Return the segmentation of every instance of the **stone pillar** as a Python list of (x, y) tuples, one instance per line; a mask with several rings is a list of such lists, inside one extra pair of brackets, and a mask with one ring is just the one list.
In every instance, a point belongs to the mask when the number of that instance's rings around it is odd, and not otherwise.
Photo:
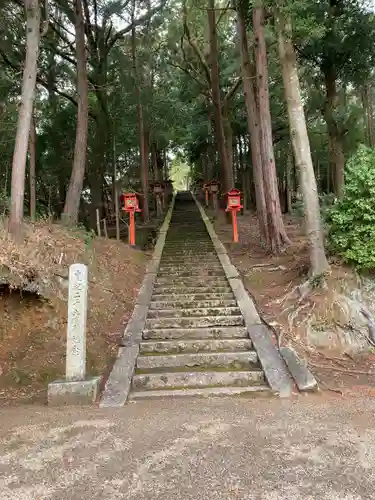
[(69, 270), (69, 288), (68, 311), (67, 343), (66, 362), (66, 379), (70, 381), (84, 380), (86, 375), (86, 329), (87, 307), (87, 297), (88, 279), (87, 266), (80, 264), (72, 264)]
[(52, 405), (73, 404), (91, 404), (97, 399), (100, 377), (86, 378), (86, 329), (87, 307), (88, 279), (87, 265), (81, 264), (72, 264), (69, 270), (69, 285), (68, 308), (66, 359), (66, 375), (65, 379), (56, 381), (49, 384), (48, 389), (48, 403)]

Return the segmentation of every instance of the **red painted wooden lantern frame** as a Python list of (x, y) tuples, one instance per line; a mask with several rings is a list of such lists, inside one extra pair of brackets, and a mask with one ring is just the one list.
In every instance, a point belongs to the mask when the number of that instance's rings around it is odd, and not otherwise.
[(138, 197), (136, 193), (124, 193), (123, 196), (124, 206), (123, 210), (129, 213), (129, 245), (135, 246), (135, 212), (139, 212), (143, 211), (139, 207), (139, 202)]
[(227, 204), (226, 211), (233, 211), (237, 212), (241, 210), (243, 207), (241, 204), (241, 193), (240, 191), (236, 189), (231, 189), (227, 194)]
[(131, 212), (139, 212), (143, 211), (139, 208), (139, 201), (137, 196), (136, 193), (125, 193), (123, 196), (124, 206), (123, 210), (130, 213)]

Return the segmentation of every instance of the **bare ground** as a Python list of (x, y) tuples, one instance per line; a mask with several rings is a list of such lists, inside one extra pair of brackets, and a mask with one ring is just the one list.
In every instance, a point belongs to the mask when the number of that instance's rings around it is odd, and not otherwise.
[(307, 326), (313, 314), (318, 317), (323, 329), (337, 321), (331, 302), (330, 290), (338, 278), (352, 279), (352, 270), (331, 260), (331, 272), (328, 278), (328, 291), (316, 290), (300, 303), (297, 298), (287, 299), (287, 295), (306, 280), (309, 267), (308, 249), (302, 221), (299, 217), (284, 216), (284, 221), (291, 244), (280, 256), (272, 256), (261, 246), (257, 219), (254, 213), (238, 217), (240, 242), (236, 245), (232, 241), (232, 226), (226, 223), (224, 214), (220, 213), (214, 224), (216, 232), (226, 247), (233, 262), (241, 273), (245, 286), (254, 299), (262, 319), (270, 325), (282, 345), (291, 345), (303, 356), (307, 359), (311, 369), (320, 382), (321, 388), (337, 390), (339, 394), (345, 391), (371, 391), (375, 384), (374, 355), (363, 355), (349, 356), (338, 349), (317, 349), (309, 343), (306, 332)]
[(255, 400), (226, 398), (222, 399), (139, 402), (117, 410), (107, 410), (67, 408), (63, 411), (36, 407), (24, 407), (22, 411), (11, 409), (0, 410), (0, 496), (2, 500), (148, 500), (351, 500), (374, 499), (375, 463), (374, 398), (352, 398), (321, 395), (287, 400)]
[[(45, 402), (48, 382), (61, 377), (65, 371), (66, 326), (67, 318), (67, 280), (69, 265), (76, 262), (84, 263), (89, 266), (89, 295), (87, 329), (87, 368), (89, 375), (102, 374), (106, 377), (112, 365), (124, 327), (132, 311), (148, 258), (143, 252), (130, 249), (124, 243), (98, 238), (79, 230), (68, 230), (58, 225), (45, 222), (26, 227), (24, 240), (18, 244), (7, 238), (6, 231), (0, 232), (0, 277), (11, 285), (0, 285), (0, 405)], [(36, 290), (38, 294), (20, 290), (23, 286)]]

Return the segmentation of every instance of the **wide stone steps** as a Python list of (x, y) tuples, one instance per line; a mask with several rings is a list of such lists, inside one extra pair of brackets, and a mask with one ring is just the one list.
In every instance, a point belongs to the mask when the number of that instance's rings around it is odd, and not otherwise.
[(244, 369), (249, 369), (257, 363), (258, 359), (255, 351), (238, 351), (234, 352), (204, 352), (176, 354), (168, 353), (168, 355), (153, 355), (139, 356), (137, 362), (137, 369), (142, 370), (146, 370), (172, 368), (178, 368), (185, 367), (190, 368), (194, 367), (219, 368)]
[(269, 395), (271, 389), (266, 385), (258, 385), (254, 386), (248, 385), (250, 386), (238, 387), (209, 387), (180, 389), (158, 390), (150, 390), (131, 393), (129, 399), (134, 401), (147, 399), (148, 400), (164, 398), (206, 398), (211, 397), (248, 396), (254, 397), (255, 396)]
[(216, 300), (234, 300), (232, 291), (225, 293), (212, 293), (178, 294), (165, 294), (153, 293), (153, 301), (161, 301), (166, 302), (171, 301), (171, 302), (175, 301), (192, 302), (205, 300), (209, 301)]
[(205, 328), (219, 326), (244, 326), (244, 321), (241, 315), (235, 316), (206, 316), (174, 318), (173, 317), (167, 318), (154, 318), (146, 320), (146, 328), (153, 329), (158, 328), (162, 329), (165, 328)]
[(144, 341), (140, 343), (140, 353), (143, 354), (180, 354), (184, 353), (223, 352), (230, 352), (250, 350), (252, 346), (251, 340), (248, 338), (233, 338), (213, 339), (209, 338), (207, 339), (183, 340), (166, 340)]
[(216, 308), (190, 308), (186, 309), (182, 308), (173, 309), (161, 309), (157, 310), (153, 309), (150, 310), (148, 316), (150, 318), (182, 318), (189, 317), (187, 318), (217, 315), (218, 316), (241, 316), (240, 308), (236, 307), (218, 307)]
[(263, 384), (265, 383), (263, 371), (259, 370), (255, 370), (251, 371), (247, 370), (236, 371), (206, 371), (202, 372), (198, 371), (167, 371), (159, 373), (151, 373), (135, 374), (133, 378), (133, 389), (137, 391), (142, 390), (154, 390), (180, 388), (197, 388), (207, 386), (215, 387), (226, 386), (244, 387), (250, 385)]
[(170, 328), (144, 329), (143, 334), (143, 339), (205, 339), (212, 338), (216, 339), (231, 338), (243, 338), (247, 337), (247, 329), (244, 327), (228, 327), (218, 326), (220, 327), (204, 328)]
[(169, 276), (157, 278), (156, 282), (156, 286), (161, 285), (165, 286), (169, 285), (173, 286), (178, 283), (179, 286), (193, 286), (197, 287), (202, 285), (203, 286), (211, 285), (217, 287), (222, 287), (229, 286), (228, 282), (224, 276), (222, 278), (215, 276), (204, 276), (197, 277), (184, 277), (176, 279), (177, 278)]
[(237, 304), (234, 299), (222, 300), (204, 300), (200, 301), (194, 300), (169, 300), (167, 299), (162, 301), (158, 300), (150, 303), (150, 313), (151, 315), (153, 310), (173, 310), (176, 308), (181, 308), (190, 312), (194, 312), (195, 309), (210, 308), (222, 308), (235, 307)]
[(168, 286), (160, 284), (155, 286), (155, 292), (158, 294), (182, 294), (180, 295), (188, 294), (207, 294), (212, 292), (217, 294), (228, 293), (232, 291), (229, 285), (223, 286), (209, 286), (179, 285), (170, 285)]
[[(190, 269), (186, 267), (176, 271), (176, 270), (172, 269), (168, 270), (159, 270), (158, 277), (169, 277), (174, 280), (178, 279), (182, 279), (192, 277), (195, 279), (199, 279), (203, 274), (203, 272), (201, 269), (193, 268)], [(204, 271), (204, 276), (215, 277), (220, 277), (224, 276), (222, 269), (216, 268), (218, 269), (212, 269), (210, 265), (210, 267)]]
[(253, 348), (242, 314), (196, 205), (192, 199), (186, 201), (177, 197), (174, 213), (172, 217), (155, 283), (136, 363), (129, 399), (135, 400), (164, 397), (197, 397), (264, 394), (270, 392), (256, 352)]

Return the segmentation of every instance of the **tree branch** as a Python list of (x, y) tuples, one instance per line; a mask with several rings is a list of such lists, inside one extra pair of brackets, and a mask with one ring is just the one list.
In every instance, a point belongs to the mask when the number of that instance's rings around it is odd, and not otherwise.
[(231, 0), (229, 0), (226, 6), (222, 9), (220, 9), (220, 14), (217, 20), (216, 25), (217, 26), (218, 26), (222, 18), (228, 11), (231, 6)]
[(122, 38), (125, 35), (131, 32), (133, 28), (143, 24), (150, 19), (153, 15), (161, 10), (164, 6), (167, 0), (162, 0), (160, 4), (152, 9), (144, 15), (135, 20), (129, 25), (123, 29), (117, 32), (108, 43), (107, 48), (108, 53), (118, 40)]
[(180, 65), (176, 63), (173, 63), (169, 61), (168, 64), (169, 65), (176, 68), (181, 70), (182, 71), (195, 81), (202, 89), (201, 88), (201, 93), (208, 97), (210, 96), (210, 94), (209, 89), (206, 89), (205, 86), (202, 81), (201, 81), (193, 75), (191, 73), (187, 68)]
[(226, 103), (232, 98), (237, 91), (242, 81), (242, 77), (238, 77), (238, 78), (227, 92), (223, 99), (223, 100)]
[(183, 7), (183, 24), (184, 34), (190, 46), (193, 50), (197, 57), (203, 69), (208, 83), (211, 88), (211, 75), (210, 70), (202, 52), (201, 51), (198, 45), (191, 37), (191, 36), (187, 21), (187, 9), (185, 1)]

